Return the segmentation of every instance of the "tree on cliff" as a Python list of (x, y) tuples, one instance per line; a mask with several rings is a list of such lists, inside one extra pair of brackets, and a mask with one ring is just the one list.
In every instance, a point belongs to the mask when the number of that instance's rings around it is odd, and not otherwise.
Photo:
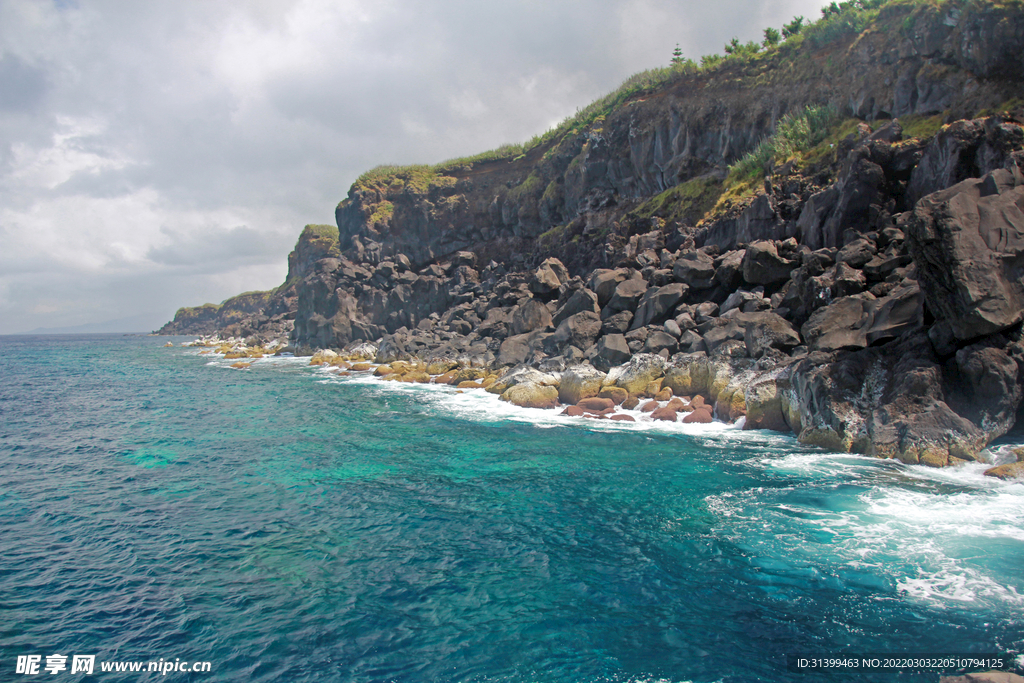
[(678, 43), (672, 53), (671, 64), (676, 65), (681, 65), (685, 61), (682, 56), (682, 51)]

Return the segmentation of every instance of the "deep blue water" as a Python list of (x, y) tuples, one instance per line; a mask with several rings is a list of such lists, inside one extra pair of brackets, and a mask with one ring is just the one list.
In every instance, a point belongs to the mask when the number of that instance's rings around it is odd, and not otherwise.
[(786, 654), (892, 653), (1019, 653), (1024, 651), (1024, 486), (981, 477), (981, 467), (938, 471), (805, 448), (784, 435), (710, 427), (608, 425), (504, 406), (487, 394), (457, 394), (446, 388), (334, 378), (297, 360), (261, 361), (241, 372), (189, 349), (161, 347), (167, 338), (104, 336), (0, 337), (0, 680), (32, 680), (14, 673), (18, 655), (93, 654), (100, 660), (210, 660), (210, 674), (59, 674), (51, 680), (338, 681), (697, 681), (938, 680), (937, 673), (876, 673), (862, 678), (789, 671)]

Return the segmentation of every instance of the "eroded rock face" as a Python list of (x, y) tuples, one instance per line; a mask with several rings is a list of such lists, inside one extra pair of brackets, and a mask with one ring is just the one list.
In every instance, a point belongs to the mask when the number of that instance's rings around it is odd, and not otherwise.
[(883, 340), (895, 338), (905, 333), (921, 329), (923, 325), (923, 300), (920, 287), (915, 283), (910, 282), (895, 289), (885, 297), (877, 298), (868, 293), (845, 297), (828, 306), (816, 310), (802, 328), (803, 337), (812, 349), (824, 351), (851, 350), (865, 347)]
[[(1019, 55), (987, 58), (977, 41), (1009, 46), (1024, 35), (1019, 7), (965, 8), (963, 17), (949, 24), (929, 5), (897, 37), (881, 24), (834, 52), (844, 66), (824, 73), (812, 59), (802, 83), (779, 82), (781, 70), (762, 71), (754, 78), (740, 67), (727, 84), (700, 74), (673, 82), (661, 96), (639, 99), (609, 113), (603, 121), (516, 159), (361, 179), (338, 208), (338, 231), (313, 229), (290, 260), (288, 304), (278, 314), (261, 304), (243, 312), (252, 326), (280, 330), (295, 318), (292, 339), (300, 352), (376, 339), (378, 360), (418, 359), (453, 385), (488, 389), (524, 405), (549, 405), (553, 397), (578, 403), (599, 396), (623, 405), (673, 393), (693, 398), (689, 421), (746, 417), (747, 428), (790, 429), (808, 443), (939, 466), (967, 459), (1015, 422), (1022, 398), (1021, 181), (1014, 164), (1024, 162), (1020, 113), (949, 125), (930, 140), (909, 139), (895, 120), (872, 134), (867, 122), (899, 115), (989, 109), (1020, 93)], [(753, 197), (723, 200), (703, 221), (688, 203), (695, 188), (712, 188), (712, 203), (727, 167), (761, 140), (782, 114), (827, 101), (865, 120), (812, 172), (787, 164), (771, 169)], [(397, 375), (407, 382), (435, 374), (412, 369)], [(849, 82), (834, 76), (848, 66), (855, 75)], [(984, 72), (1009, 80), (985, 81)]]
[(1024, 315), (1024, 179), (1019, 171), (999, 169), (980, 179), (967, 180), (922, 199), (915, 209), (907, 227), (907, 238), (929, 308), (937, 319), (948, 324), (957, 339), (965, 341), (1002, 331), (1020, 322)]

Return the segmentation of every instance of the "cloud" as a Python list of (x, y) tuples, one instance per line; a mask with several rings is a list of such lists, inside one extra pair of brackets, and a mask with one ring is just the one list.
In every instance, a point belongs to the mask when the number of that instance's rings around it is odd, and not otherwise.
[(531, 138), (617, 86), (632, 73), (667, 63), (677, 42), (688, 57), (719, 51), (729, 38), (758, 39), (765, 25), (780, 26), (794, 15), (817, 16), (820, 0), (724, 0), (711, 4), (652, 0), (565, 0), (483, 3), (476, 0), (268, 0), (155, 3), (103, 0), (76, 3), (3, 0), (0, 13), (0, 333), (135, 315), (158, 307), (169, 318), (178, 306), (222, 299), (239, 291), (276, 286), (284, 276), (286, 253), (305, 223), (333, 223), (333, 208), (361, 172), (380, 163), (430, 163)]

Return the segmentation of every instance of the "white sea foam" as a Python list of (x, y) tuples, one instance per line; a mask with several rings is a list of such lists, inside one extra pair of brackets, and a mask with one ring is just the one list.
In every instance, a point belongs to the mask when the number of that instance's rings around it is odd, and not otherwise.
[(318, 381), (354, 383), (372, 386), (374, 390), (416, 395), (421, 402), (427, 402), (440, 413), (451, 413), (467, 419), (486, 421), (503, 420), (529, 423), (539, 428), (583, 427), (593, 431), (624, 431), (681, 434), (696, 436), (725, 435), (754, 440), (765, 439), (766, 432), (742, 431), (742, 423), (728, 424), (720, 421), (704, 424), (660, 421), (651, 419), (650, 414), (635, 410), (621, 410), (621, 414), (633, 416), (636, 422), (617, 421), (608, 419), (595, 419), (562, 415), (560, 410), (525, 408), (500, 400), (498, 396), (482, 390), (458, 390), (449, 385), (425, 384), (383, 381), (368, 374), (357, 374), (346, 377), (337, 377), (334, 373), (318, 373)]
[(1008, 574), (999, 559), (1007, 552), (1024, 554), (1024, 483), (1008, 482), (982, 475), (988, 465), (977, 463), (961, 467), (937, 469), (847, 454), (825, 453), (793, 453), (758, 458), (755, 464), (793, 482), (767, 493), (762, 490), (720, 494), (706, 499), (707, 508), (723, 520), (722, 532), (746, 543), (756, 555), (787, 561), (803, 560), (832, 567), (841, 584), (886, 592), (889, 585), (898, 595), (935, 607), (1024, 611), (1024, 584), (1016, 573)]

